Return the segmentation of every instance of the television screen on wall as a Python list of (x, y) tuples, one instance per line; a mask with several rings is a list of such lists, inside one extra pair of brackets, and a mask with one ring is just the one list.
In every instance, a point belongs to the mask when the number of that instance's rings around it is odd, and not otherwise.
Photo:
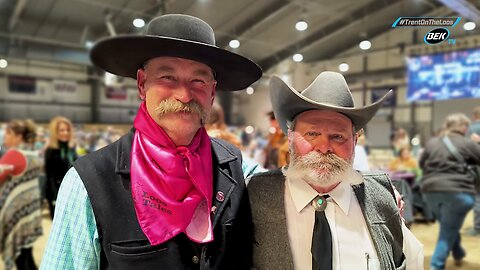
[(407, 90), (407, 101), (432, 100), (460, 99), (469, 98), (480, 98), (480, 49), (472, 49), (468, 50), (456, 51), (434, 54), (411, 57), (407, 58), (407, 79), (408, 83)]

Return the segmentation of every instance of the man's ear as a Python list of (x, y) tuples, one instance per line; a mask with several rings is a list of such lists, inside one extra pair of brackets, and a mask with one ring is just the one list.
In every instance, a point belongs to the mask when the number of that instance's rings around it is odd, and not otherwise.
[(145, 84), (146, 78), (146, 74), (144, 69), (140, 68), (137, 71), (137, 87), (139, 96), (141, 100), (145, 100), (146, 94)]
[(292, 143), (293, 141), (294, 131), (293, 131), (289, 129), (287, 129), (287, 136), (289, 143)]
[(216, 81), (213, 85), (212, 90), (211, 101), (211, 105), (213, 105), (215, 97), (216, 89), (217, 82)]

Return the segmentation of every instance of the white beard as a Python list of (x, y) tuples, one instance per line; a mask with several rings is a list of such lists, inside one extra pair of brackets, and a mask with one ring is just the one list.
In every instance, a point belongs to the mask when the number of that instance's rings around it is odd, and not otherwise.
[(298, 157), (293, 154), (291, 156), (291, 160), (289, 166), (282, 169), (283, 173), (287, 179), (303, 180), (313, 187), (329, 187), (337, 183), (344, 182), (348, 182), (351, 184), (360, 184), (363, 180), (360, 174), (353, 169), (351, 161), (346, 161), (333, 154), (324, 155), (313, 151), (306, 155)]

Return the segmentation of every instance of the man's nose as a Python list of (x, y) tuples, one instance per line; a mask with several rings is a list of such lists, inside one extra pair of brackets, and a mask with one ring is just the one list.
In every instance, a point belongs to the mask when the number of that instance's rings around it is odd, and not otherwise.
[(329, 139), (320, 137), (321, 138), (317, 138), (314, 145), (314, 150), (319, 152), (323, 154), (332, 153), (333, 153), (333, 149)]
[(186, 85), (182, 83), (181, 83), (177, 89), (175, 91), (175, 99), (183, 103), (187, 103), (191, 101), (192, 100), (192, 96), (191, 89)]

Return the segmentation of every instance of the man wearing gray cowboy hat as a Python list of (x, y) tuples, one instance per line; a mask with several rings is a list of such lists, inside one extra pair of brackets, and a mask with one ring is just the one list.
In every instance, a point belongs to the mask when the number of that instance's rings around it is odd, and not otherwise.
[(241, 154), (239, 150), (226, 142), (208, 137), (203, 126), (211, 110), (216, 90), (229, 91), (244, 89), (262, 76), (262, 70), (249, 59), (216, 47), (213, 29), (205, 22), (195, 17), (185, 15), (171, 14), (155, 18), (149, 24), (145, 35), (128, 35), (104, 39), (94, 46), (91, 52), (92, 62), (111, 73), (136, 79), (141, 103), (131, 131), (113, 144), (77, 160), (65, 177), (59, 192), (55, 215), (41, 269), (249, 269), (251, 264), (252, 225), (242, 166)]
[(403, 223), (395, 201), (395, 197), (389, 177), (383, 173), (360, 173), (352, 168), (357, 134), (377, 112), (386, 96), (375, 103), (361, 108), (355, 107), (351, 93), (343, 76), (339, 73), (326, 71), (321, 73), (305, 90), (298, 92), (284, 83), (280, 78), (274, 76), (270, 81), (270, 96), (274, 112), (284, 133), (288, 135), (291, 156), (289, 165), (277, 170), (255, 175), (250, 180), (248, 187), (255, 232), (254, 259), (254, 269), (300, 269), (304, 270), (377, 269), (423, 269), (423, 247)]

